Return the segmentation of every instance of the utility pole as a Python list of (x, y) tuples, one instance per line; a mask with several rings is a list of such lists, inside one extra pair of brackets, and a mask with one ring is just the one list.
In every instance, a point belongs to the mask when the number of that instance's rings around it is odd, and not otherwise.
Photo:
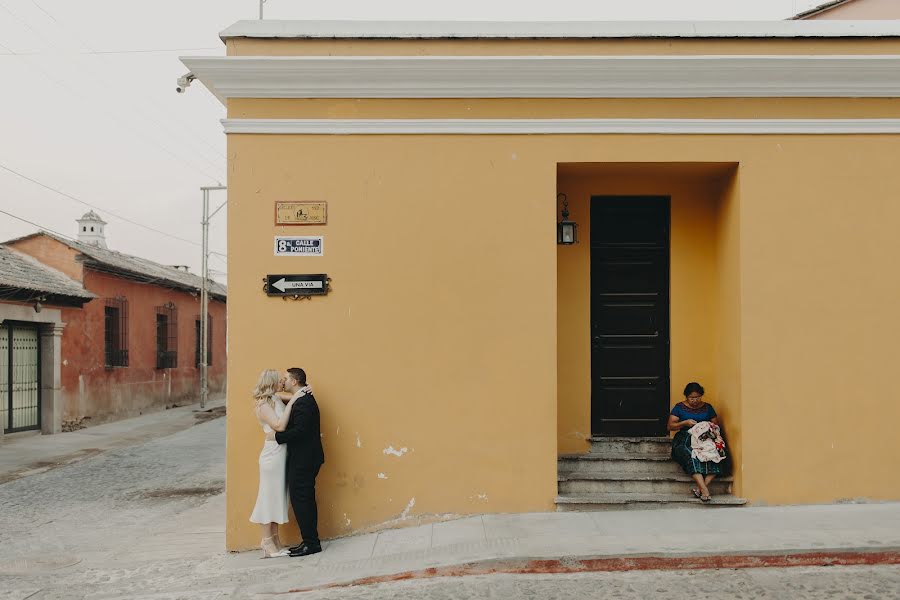
[(263, 20), (264, 19), (263, 12), (263, 5), (265, 4), (267, 0), (260, 0), (259, 3), (259, 20)]
[(208, 294), (208, 284), (209, 280), (208, 265), (209, 252), (208, 247), (208, 232), (210, 219), (227, 204), (227, 200), (220, 205), (213, 213), (209, 215), (209, 191), (214, 190), (226, 190), (226, 186), (208, 186), (200, 188), (203, 194), (202, 247), (202, 272), (200, 318), (200, 408), (204, 409), (208, 398)]

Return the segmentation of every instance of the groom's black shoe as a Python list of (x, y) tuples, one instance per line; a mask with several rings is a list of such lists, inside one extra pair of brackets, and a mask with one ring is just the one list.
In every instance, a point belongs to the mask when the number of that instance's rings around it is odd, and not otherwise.
[(322, 545), (319, 543), (308, 543), (302, 540), (300, 543), (294, 546), (289, 547), (289, 552), (297, 552), (305, 546), (312, 546), (316, 547)]
[(309, 544), (303, 543), (298, 546), (290, 547), (290, 557), (301, 557), (321, 552), (322, 548), (320, 544)]

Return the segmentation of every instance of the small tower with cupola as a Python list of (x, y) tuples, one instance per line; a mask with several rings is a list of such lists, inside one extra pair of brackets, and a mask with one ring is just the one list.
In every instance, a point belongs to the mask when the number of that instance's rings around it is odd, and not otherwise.
[(107, 245), (105, 237), (104, 228), (107, 223), (102, 220), (101, 217), (92, 210), (87, 213), (77, 220), (78, 226), (78, 234), (77, 238), (79, 242), (94, 245), (106, 249)]

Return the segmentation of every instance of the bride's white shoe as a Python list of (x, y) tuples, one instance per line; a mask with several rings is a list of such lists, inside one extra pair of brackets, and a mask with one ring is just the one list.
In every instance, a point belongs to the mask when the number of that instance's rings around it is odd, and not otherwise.
[(267, 538), (263, 538), (261, 542), (261, 547), (263, 551), (263, 555), (262, 558), (268, 558), (289, 556), (290, 550), (286, 548), (279, 549), (272, 537)]

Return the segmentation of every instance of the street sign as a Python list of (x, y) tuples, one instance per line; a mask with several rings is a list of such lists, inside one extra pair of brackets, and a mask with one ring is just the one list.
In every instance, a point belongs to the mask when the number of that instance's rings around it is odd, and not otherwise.
[(275, 236), (274, 241), (274, 252), (275, 256), (323, 256), (324, 242), (323, 236)]
[(266, 293), (270, 296), (299, 296), (326, 295), (329, 290), (329, 280), (327, 274), (268, 274), (266, 278)]

